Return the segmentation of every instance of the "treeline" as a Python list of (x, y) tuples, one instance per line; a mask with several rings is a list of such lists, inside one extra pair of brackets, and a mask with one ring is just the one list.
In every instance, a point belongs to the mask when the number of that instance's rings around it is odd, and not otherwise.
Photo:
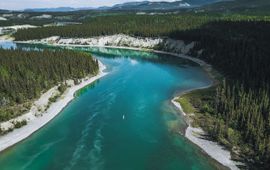
[[(225, 75), (226, 83), (222, 83), (216, 90), (216, 96), (208, 103), (207, 107), (203, 106), (200, 108), (203, 112), (207, 112), (217, 120), (215, 124), (207, 127), (208, 132), (210, 132), (211, 136), (220, 142), (230, 147), (237, 146), (245, 157), (248, 162), (252, 165), (252, 169), (266, 169), (270, 167), (270, 132), (270, 122), (269, 118), (270, 110), (270, 93), (269, 89), (270, 83), (270, 46), (269, 42), (270, 34), (270, 21), (215, 21), (207, 24), (198, 29), (181, 32), (174, 32), (171, 36), (188, 40), (198, 41), (192, 53), (193, 56), (197, 56), (211, 64), (219, 71)], [(201, 50), (201, 55), (197, 53)]]
[(80, 38), (96, 36), (105, 35), (110, 35), (115, 34), (122, 33), (135, 36), (150, 37), (170, 36), (171, 32), (190, 30), (198, 28), (210, 22), (218, 20), (222, 20), (227, 21), (229, 20), (240, 21), (244, 20), (253, 21), (263, 20), (266, 21), (270, 20), (270, 17), (260, 16), (231, 15), (227, 16), (199, 14), (183, 14), (179, 15), (175, 14), (165, 15), (142, 15), (130, 14), (128, 15), (106, 16), (88, 17), (83, 20), (83, 24), (79, 25), (73, 25), (61, 27), (44, 27), (32, 29), (19, 30), (18, 32), (14, 34), (16, 40), (26, 40), (46, 38), (52, 36), (58, 35), (64, 37), (76, 37)]
[(270, 149), (270, 117), (269, 113), (270, 109), (270, 103), (269, 92), (268, 88), (257, 91), (250, 90), (246, 91), (242, 85), (237, 84), (229, 85), (224, 81), (217, 89), (213, 110), (214, 115), (218, 120), (210, 130), (210, 134), (216, 139), (226, 145), (228, 141), (230, 145), (235, 146), (241, 146), (241, 151), (247, 158), (251, 158), (254, 162), (250, 162), (258, 169), (269, 169)]
[(74, 25), (62, 27), (46, 27), (34, 29), (20, 30), (14, 35), (16, 40), (20, 40), (39, 39), (57, 35), (64, 37), (88, 37), (104, 35), (109, 35), (121, 33), (137, 36), (152, 37), (163, 36), (167, 36), (170, 32), (178, 30), (185, 30), (195, 28), (200, 26), (210, 20), (212, 17), (207, 16), (179, 15), (137, 15), (132, 14), (130, 15), (108, 16), (103, 16), (86, 19), (82, 25)]
[(16, 49), (8, 50), (0, 49), (0, 117), (0, 121), (4, 121), (17, 116), (22, 113), (17, 110), (26, 111), (29, 107), (32, 100), (37, 98), (44, 92), (54, 86), (68, 79), (72, 79), (77, 80), (87, 76), (88, 75), (94, 75), (98, 73), (98, 65), (97, 60), (93, 59), (88, 53), (76, 52), (69, 50), (56, 50), (52, 51), (48, 50), (38, 51), (24, 51)]
[[(251, 88), (254, 90), (262, 88), (270, 84), (270, 77), (268, 76), (270, 72), (270, 67), (268, 66), (270, 62), (270, 45), (268, 41), (270, 37), (270, 31), (266, 31), (270, 29), (270, 21), (216, 21), (207, 24), (200, 28), (189, 31), (180, 32), (176, 32), (170, 35), (179, 39), (182, 38), (188, 41), (194, 40), (198, 42), (193, 50), (192, 55), (197, 56), (212, 64), (228, 78), (232, 80), (236, 80), (243, 84), (246, 89)], [(202, 54), (198, 55), (197, 52), (201, 50), (203, 48)]]

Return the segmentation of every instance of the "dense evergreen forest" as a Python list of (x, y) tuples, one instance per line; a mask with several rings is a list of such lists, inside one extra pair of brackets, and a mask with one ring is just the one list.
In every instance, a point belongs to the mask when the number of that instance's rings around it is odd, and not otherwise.
[(38, 51), (24, 51), (16, 49), (17, 50), (8, 50), (0, 49), (0, 117), (0, 121), (5, 121), (18, 116), (30, 108), (32, 100), (39, 97), (41, 93), (64, 81), (64, 80), (71, 79), (77, 80), (85, 77), (88, 75), (94, 75), (98, 73), (98, 65), (97, 60), (93, 59), (88, 53), (76, 52), (69, 50), (58, 50), (52, 51), (48, 50)]
[(174, 15), (156, 16), (158, 15), (150, 16), (142, 16), (133, 14), (133, 15), (110, 16), (106, 16), (90, 18), (86, 19), (82, 25), (76, 25), (61, 27), (49, 27), (34, 29), (30, 29), (19, 31), (14, 35), (17, 40), (21, 40), (38, 39), (52, 36), (56, 34), (63, 37), (87, 37), (103, 35), (110, 35), (119, 33), (123, 33), (136, 36), (144, 36), (148, 37), (161, 36), (165, 36), (171, 31), (180, 29), (181, 30), (185, 29), (194, 28), (206, 22), (209, 18), (202, 17), (198, 18), (190, 15), (185, 17)]
[[(211, 124), (205, 125), (205, 128), (211, 135), (215, 139), (234, 150), (240, 150), (245, 157), (244, 158), (253, 169), (269, 169), (270, 153), (270, 93), (269, 89), (270, 81), (270, 70), (269, 66), (270, 62), (270, 45), (268, 41), (270, 37), (270, 22), (266, 20), (241, 20), (237, 21), (233, 20), (219, 20), (212, 21), (196, 29), (174, 32), (169, 36), (179, 39), (183, 39), (187, 41), (196, 41), (197, 43), (191, 55), (196, 56), (206, 61), (211, 64), (220, 72), (225, 76), (224, 82), (217, 86), (215, 93), (208, 93), (207, 97), (204, 96), (200, 98), (202, 103), (198, 108), (204, 115), (209, 116), (215, 121)], [(200, 55), (197, 52), (203, 49)]]
[(199, 14), (190, 14), (172, 15), (174, 14), (166, 15), (141, 15), (132, 14), (128, 15), (106, 16), (93, 17), (87, 18), (83, 20), (83, 24), (79, 25), (72, 25), (61, 27), (44, 27), (32, 29), (19, 30), (15, 35), (16, 40), (24, 40), (37, 39), (44, 38), (52, 36), (57, 35), (64, 37), (87, 37), (103, 35), (110, 35), (119, 33), (123, 33), (135, 36), (150, 37), (167, 36), (171, 36), (172, 38), (176, 38), (170, 34), (175, 32), (180, 31), (192, 30), (200, 27), (210, 22), (219, 20), (226, 21), (270, 21), (270, 17), (266, 16), (257, 16), (235, 15), (222, 16), (214, 14), (213, 15)]
[[(212, 64), (218, 70), (225, 75), (226, 79), (221, 85), (217, 87), (215, 96), (208, 106), (206, 112), (214, 116), (219, 121), (207, 130), (211, 132), (212, 137), (224, 144), (234, 146), (240, 146), (242, 154), (249, 158), (251, 164), (256, 165), (252, 168), (265, 169), (269, 169), (270, 151), (270, 94), (269, 90), (270, 80), (270, 70), (269, 66), (270, 60), (270, 45), (268, 41), (270, 37), (270, 22), (266, 21), (239, 21), (235, 22), (227, 21), (216, 21), (207, 24), (199, 29), (185, 32), (184, 35), (190, 37), (198, 42), (192, 54), (196, 56), (198, 49), (204, 49), (203, 53), (199, 57)], [(174, 35), (180, 37), (183, 33), (177, 34)]]
[[(238, 14), (220, 16), (209, 14), (200, 15), (192, 14), (186, 14), (184, 15), (137, 15), (107, 16), (88, 18), (81, 26), (52, 27), (32, 29), (18, 31), (15, 35), (16, 40), (24, 40), (44, 38), (55, 35), (59, 35), (63, 37), (85, 37), (123, 33), (136, 36), (157, 37), (170, 37), (176, 39), (185, 40), (186, 42), (195, 41), (196, 45), (190, 55), (201, 58), (214, 66), (220, 72), (225, 76), (224, 82), (217, 86), (214, 93), (208, 93), (208, 97), (200, 99), (203, 104), (196, 104), (201, 112), (213, 118), (216, 122), (204, 127), (210, 134), (215, 139), (229, 147), (237, 146), (253, 168), (264, 169), (270, 168), (270, 96), (269, 85), (270, 87), (270, 46), (269, 42), (270, 36), (270, 20), (269, 16), (259, 15), (261, 16), (236, 15)], [(202, 51), (199, 55), (198, 51)]]

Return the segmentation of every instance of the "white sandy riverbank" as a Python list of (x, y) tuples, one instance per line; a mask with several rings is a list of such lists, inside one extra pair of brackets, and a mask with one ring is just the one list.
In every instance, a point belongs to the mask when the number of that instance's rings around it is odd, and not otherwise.
[[(29, 112), (17, 118), (16, 117), (16, 121), (27, 118), (26, 119), (28, 124), (18, 129), (14, 129), (13, 131), (6, 134), (7, 135), (0, 136), (0, 151), (2, 151), (15, 144), (26, 138), (46, 124), (61, 112), (64, 107), (74, 98), (74, 93), (78, 90), (100, 78), (108, 74), (103, 71), (107, 68), (101, 63), (99, 63), (99, 67), (100, 71), (99, 74), (93, 77), (83, 79), (81, 83), (77, 85), (73, 85), (67, 89), (61, 97), (56, 102), (52, 103), (46, 111), (40, 113), (39, 112), (40, 108), (42, 111), (42, 107), (46, 107), (47, 104), (49, 99), (55, 92), (56, 86), (45, 93), (36, 101), (32, 107)], [(1, 128), (5, 128), (9, 126), (11, 122), (7, 121), (8, 122), (1, 123)], [(37, 117), (37, 113), (39, 113), (38, 116)]]
[(190, 121), (191, 121), (187, 114), (184, 112), (180, 104), (176, 101), (174, 100), (176, 99), (175, 97), (172, 101), (172, 102), (179, 110), (185, 117), (188, 124), (188, 126), (185, 132), (185, 137), (198, 146), (206, 153), (212, 158), (214, 159), (223, 165), (233, 170), (238, 170), (239, 168), (235, 165), (243, 165), (242, 163), (236, 162), (232, 160), (231, 159), (231, 155), (230, 151), (226, 150), (227, 149), (217, 143), (205, 138), (206, 134), (207, 135), (201, 128), (196, 128), (191, 126)]

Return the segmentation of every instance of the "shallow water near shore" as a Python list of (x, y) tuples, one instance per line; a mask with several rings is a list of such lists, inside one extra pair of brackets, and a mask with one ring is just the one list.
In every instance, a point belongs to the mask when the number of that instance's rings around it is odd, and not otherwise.
[(170, 56), (138, 51), (100, 48), (78, 48), (77, 50), (92, 52), (100, 61), (106, 65), (109, 74), (89, 86), (78, 91), (74, 100), (51, 122), (30, 137), (0, 154), (0, 170), (32, 169), (47, 170), (67, 170), (71, 169), (78, 170), (84, 169), (99, 170), (186, 170), (191, 169), (206, 170), (217, 169), (212, 161), (195, 146), (177, 132), (180, 128), (185, 128), (186, 124), (170, 101), (174, 96), (182, 91), (209, 85), (211, 81), (205, 72), (196, 63)]

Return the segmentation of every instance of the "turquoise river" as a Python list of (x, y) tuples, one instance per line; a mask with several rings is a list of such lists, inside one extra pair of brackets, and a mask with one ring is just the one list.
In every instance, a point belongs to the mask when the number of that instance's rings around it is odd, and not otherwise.
[(79, 48), (75, 50), (83, 50), (91, 53), (106, 65), (108, 74), (99, 80), (77, 92), (76, 97), (59, 115), (45, 126), (25, 140), (0, 153), (0, 170), (7, 170), (204, 170), (219, 169), (218, 165), (198, 148), (179, 133), (187, 126), (182, 116), (171, 103), (171, 98), (184, 91), (208, 85), (212, 82), (201, 67), (193, 62), (172, 56), (138, 51), (102, 48)]

